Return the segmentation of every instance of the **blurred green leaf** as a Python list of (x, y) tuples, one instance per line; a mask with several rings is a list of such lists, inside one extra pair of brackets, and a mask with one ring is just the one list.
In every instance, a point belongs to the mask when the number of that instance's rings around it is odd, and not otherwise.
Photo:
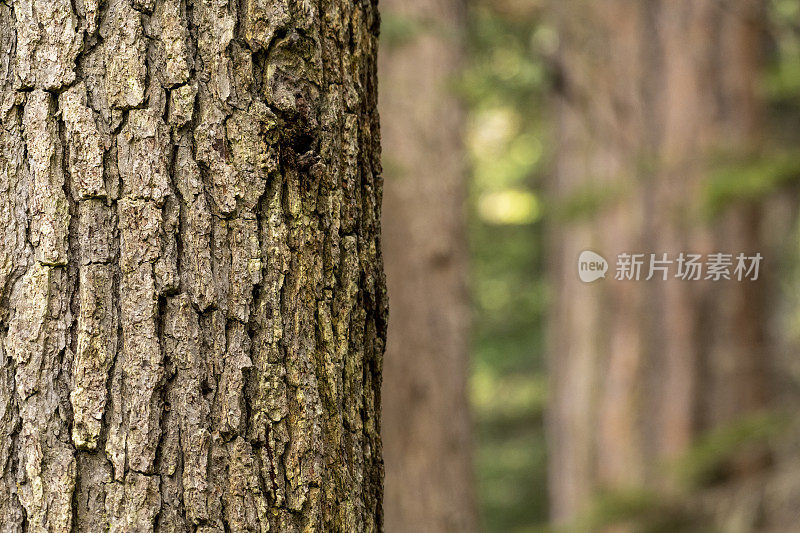
[(713, 217), (729, 205), (738, 201), (760, 199), (774, 192), (781, 186), (800, 180), (800, 150), (788, 150), (780, 151), (774, 150), (767, 153), (748, 156), (738, 156), (718, 157), (705, 191), (705, 202), (706, 212)]

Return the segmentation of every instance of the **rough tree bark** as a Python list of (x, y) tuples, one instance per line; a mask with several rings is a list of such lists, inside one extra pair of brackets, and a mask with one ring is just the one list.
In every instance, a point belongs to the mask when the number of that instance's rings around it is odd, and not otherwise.
[[(549, 418), (552, 513), (557, 521), (576, 516), (598, 489), (629, 489), (665, 486), (663, 461), (685, 452), (697, 433), (767, 406), (769, 356), (765, 348), (764, 273), (760, 282), (614, 281), (614, 260), (619, 252), (681, 253), (760, 252), (759, 211), (755, 205), (736, 205), (708, 225), (697, 210), (709, 177), (710, 157), (717, 149), (741, 153), (757, 145), (762, 111), (756, 88), (763, 7), (758, 1), (660, 0), (645, 2), (605, 0), (596, 2), (560, 2), (562, 81), (558, 105), (560, 130), (556, 194), (565, 203), (592, 195), (595, 209), (559, 226), (553, 237), (556, 306), (552, 334), (552, 407)], [(612, 265), (606, 280), (591, 285), (581, 284), (576, 275), (578, 253), (589, 248), (605, 255)]]
[[(380, 103), (386, 176), (383, 229), (387, 276), (392, 309), (384, 371), (383, 429), (386, 472), (385, 520), (388, 532), (470, 532), (477, 528), (471, 461), (471, 428), (466, 390), (468, 371), (468, 302), (466, 296), (465, 171), (462, 141), (463, 113), (453, 89), (460, 69), (463, 42), (464, 6), (460, 0), (382, 0), (381, 6), (389, 37), (382, 45), (379, 69), (381, 78)], [(392, 33), (390, 27), (406, 29)]]
[(381, 527), (382, 460), (379, 433), (380, 380), (386, 316), (379, 236), (381, 186), (375, 76), (378, 17), (374, 1), (319, 0), (16, 0), (0, 4), (0, 317), (0, 530), (4, 532), (289, 531), (378, 531)]

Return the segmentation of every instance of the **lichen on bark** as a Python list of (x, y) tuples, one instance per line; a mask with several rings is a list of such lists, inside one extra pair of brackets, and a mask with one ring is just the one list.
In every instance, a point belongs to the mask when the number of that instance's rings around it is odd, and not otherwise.
[(0, 59), (0, 515), (4, 532), (153, 532), (376, 531), (381, 529), (382, 460), (379, 433), (380, 376), (385, 335), (386, 303), (379, 242), (381, 181), (375, 71), (378, 18), (375, 2), (280, 0), (18, 0), (0, 6), (0, 46), (10, 53)]

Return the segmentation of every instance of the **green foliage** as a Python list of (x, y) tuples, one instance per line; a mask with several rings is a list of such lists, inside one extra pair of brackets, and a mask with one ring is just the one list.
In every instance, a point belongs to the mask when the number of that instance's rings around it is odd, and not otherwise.
[(546, 307), (546, 290), (544, 281), (540, 278), (541, 244), (532, 225), (488, 225), (474, 220), (472, 233), (473, 253), (473, 286), (475, 307), (472, 394), (477, 430), (476, 439), (478, 446), (476, 457), (478, 488), (487, 531), (520, 531), (522, 527), (545, 521), (547, 510), (546, 481), (546, 446), (543, 428), (543, 416), (546, 394), (543, 353), (543, 318)]
[(770, 21), (769, 28), (775, 51), (762, 82), (765, 93), (774, 103), (787, 103), (792, 104), (796, 107), (800, 102), (800, 26), (800, 3), (796, 0), (770, 0), (768, 12)]
[(630, 189), (630, 185), (623, 182), (613, 184), (609, 183), (601, 185), (586, 185), (579, 190), (559, 201), (553, 203), (547, 214), (556, 222), (560, 223), (592, 218), (598, 214), (602, 209), (612, 207), (614, 203), (625, 197)]
[(682, 483), (687, 490), (694, 490), (713, 483), (718, 480), (724, 480), (726, 471), (739, 459), (747, 455), (761, 455), (766, 453), (770, 440), (781, 435), (788, 426), (789, 418), (781, 413), (770, 412), (754, 414), (708, 432), (670, 469), (678, 481)]
[(704, 533), (715, 533), (714, 519), (696, 503), (701, 496), (712, 497), (712, 493), (704, 491), (713, 489), (716, 482), (725, 482), (727, 472), (732, 474), (736, 464), (742, 461), (764, 460), (771, 448), (773, 440), (784, 437), (791, 426), (791, 418), (779, 412), (759, 413), (712, 430), (698, 440), (683, 456), (669, 464), (666, 478), (676, 482), (672, 491), (666, 493), (636, 489), (601, 492), (596, 495), (588, 511), (569, 527), (566, 531), (593, 531), (624, 524), (637, 533), (670, 533), (674, 531)]
[(393, 13), (384, 13), (381, 19), (381, 45), (389, 48), (398, 47), (411, 41), (425, 29), (424, 24), (419, 21), (406, 16)]
[(491, 532), (517, 532), (541, 529), (547, 518), (546, 469), (546, 446), (543, 425), (543, 414), (547, 392), (544, 358), (544, 318), (547, 307), (547, 289), (544, 277), (544, 245), (540, 183), (544, 168), (546, 122), (541, 112), (548, 74), (535, 45), (542, 27), (538, 18), (520, 18), (498, 10), (494, 3), (473, 2), (469, 7), (469, 66), (459, 90), (469, 105), (467, 145), (472, 169), (470, 189), (470, 234), (474, 304), (473, 373), (471, 387), (477, 430), (476, 472), (485, 530)]
[(654, 492), (631, 489), (605, 492), (597, 495), (587, 513), (578, 519), (577, 523), (567, 527), (564, 531), (599, 531), (614, 526), (626, 525), (634, 533), (673, 533), (679, 531), (683, 533), (710, 533), (714, 531), (702, 515), (694, 511), (679, 498), (667, 498)]
[(383, 13), (381, 20), (381, 46), (389, 48), (401, 47), (413, 41), (421, 35), (427, 33), (437, 33), (441, 34), (447, 31), (435, 19), (429, 18), (418, 19), (395, 13)]
[(738, 201), (759, 200), (776, 191), (781, 187), (800, 180), (800, 150), (774, 150), (768, 153), (738, 157), (732, 154), (727, 154), (723, 157), (719, 157), (705, 191), (705, 212), (712, 216), (718, 214), (727, 206)]

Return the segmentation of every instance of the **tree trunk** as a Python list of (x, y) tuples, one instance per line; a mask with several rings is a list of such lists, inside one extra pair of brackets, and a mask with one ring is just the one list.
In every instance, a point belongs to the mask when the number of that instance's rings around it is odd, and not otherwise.
[(477, 528), (471, 461), (471, 428), (466, 391), (468, 371), (468, 304), (465, 287), (466, 263), (464, 150), (462, 146), (463, 114), (453, 89), (459, 72), (463, 42), (464, 8), (460, 0), (385, 0), (382, 4), (384, 30), (380, 66), (381, 84), (380, 99), (386, 179), (383, 228), (388, 286), (392, 305), (384, 377), (383, 430), (386, 470), (385, 528), (390, 532), (471, 532)]
[(14, 0), (0, 5), (0, 291), (0, 512), (3, 532), (148, 532), (380, 531), (381, 527), (382, 463), (379, 430), (380, 381), (386, 314), (379, 236), (381, 186), (375, 80), (378, 21), (375, 2), (272, 0)]
[[(757, 147), (762, 109), (756, 91), (763, 6), (754, 1), (660, 0), (645, 2), (605, 0), (597, 2), (560, 2), (562, 88), (558, 104), (560, 130), (556, 194), (567, 206), (578, 201), (594, 207), (561, 224), (554, 235), (556, 315), (552, 332), (552, 406), (549, 417), (552, 512), (557, 521), (576, 516), (598, 489), (628, 489), (665, 486), (664, 461), (685, 452), (700, 431), (736, 420), (767, 405), (768, 354), (765, 347), (764, 272), (758, 281), (614, 281), (617, 253), (668, 253), (674, 260), (680, 252), (707, 254), (717, 252), (753, 254), (763, 250), (759, 232), (759, 211), (756, 205), (736, 205), (708, 224), (699, 207), (710, 178), (711, 156), (720, 149), (739, 154)], [(607, 279), (583, 285), (576, 275), (578, 254), (587, 248), (602, 253), (611, 264)]]

